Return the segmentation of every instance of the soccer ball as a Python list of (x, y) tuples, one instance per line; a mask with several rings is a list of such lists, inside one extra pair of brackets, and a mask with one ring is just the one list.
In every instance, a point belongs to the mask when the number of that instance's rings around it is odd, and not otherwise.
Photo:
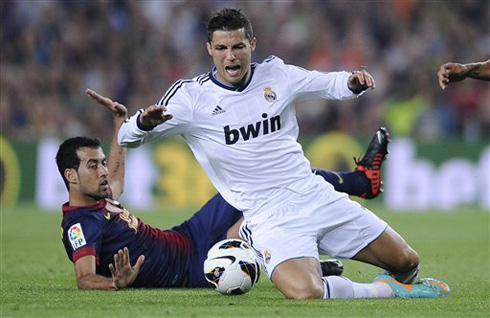
[(244, 241), (237, 239), (225, 239), (215, 244), (209, 251), (206, 259), (204, 263), (204, 274), (211, 287), (222, 294), (233, 295), (243, 294), (251, 290), (259, 280), (260, 274), (260, 265), (254, 251), (249, 244)]

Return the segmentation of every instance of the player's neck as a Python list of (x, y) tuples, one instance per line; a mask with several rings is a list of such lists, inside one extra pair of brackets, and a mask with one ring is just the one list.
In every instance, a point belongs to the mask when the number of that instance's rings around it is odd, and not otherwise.
[(69, 194), (69, 205), (72, 206), (87, 206), (95, 204), (98, 201), (93, 198), (82, 194), (76, 191), (70, 191)]

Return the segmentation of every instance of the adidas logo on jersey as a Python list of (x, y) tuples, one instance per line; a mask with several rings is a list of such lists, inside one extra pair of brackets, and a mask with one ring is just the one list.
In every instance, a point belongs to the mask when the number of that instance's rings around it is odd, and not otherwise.
[(251, 138), (256, 138), (260, 135), (266, 135), (272, 133), (281, 129), (281, 119), (279, 115), (271, 118), (267, 119), (268, 115), (264, 112), (261, 117), (265, 119), (264, 120), (235, 129), (232, 128), (228, 125), (224, 127), (225, 139), (226, 144), (230, 145), (234, 144), (240, 140), (240, 135), (245, 142)]
[(211, 115), (213, 116), (226, 112), (226, 110), (222, 109), (218, 104), (213, 111)]

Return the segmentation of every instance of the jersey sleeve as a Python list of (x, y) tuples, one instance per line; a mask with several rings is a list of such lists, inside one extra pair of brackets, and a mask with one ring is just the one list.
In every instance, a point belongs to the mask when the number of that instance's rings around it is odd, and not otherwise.
[(297, 66), (285, 64), (282, 60), (276, 58), (279, 67), (283, 69), (287, 76), (291, 87), (290, 88), (294, 95), (296, 100), (317, 99), (343, 100), (352, 99), (359, 96), (361, 94), (354, 94), (348, 87), (348, 78), (350, 77), (351, 73), (343, 71), (339, 72), (331, 72), (327, 73), (307, 70)]
[(145, 111), (141, 108), (137, 113), (128, 119), (121, 127), (118, 134), (118, 143), (123, 146), (128, 147), (137, 147), (143, 144), (183, 133), (189, 130), (193, 122), (192, 99), (187, 89), (186, 85), (192, 85), (192, 80), (182, 80), (177, 82), (171, 87), (157, 104), (167, 107), (167, 113), (172, 115), (173, 118), (157, 126), (149, 131), (142, 130), (138, 125), (138, 117)]
[(65, 227), (66, 231), (63, 238), (66, 251), (74, 263), (80, 258), (88, 255), (92, 255), (98, 258), (98, 257), (102, 242), (103, 222), (101, 218), (96, 215), (91, 215), (87, 213), (79, 217), (74, 217)]

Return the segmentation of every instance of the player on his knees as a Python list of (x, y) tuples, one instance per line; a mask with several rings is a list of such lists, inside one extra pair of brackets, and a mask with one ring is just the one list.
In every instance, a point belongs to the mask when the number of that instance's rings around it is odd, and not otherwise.
[[(138, 147), (146, 143), (179, 134), (184, 137), (218, 191), (235, 207), (242, 211), (249, 235), (248, 241), (264, 258), (267, 273), (277, 287), (286, 297), (295, 299), (331, 297), (428, 297), (449, 292), (446, 285), (429, 279), (405, 292), (395, 279), (383, 276), (367, 286), (342, 278), (329, 276), (322, 280), (319, 255), (359, 260), (390, 271), (398, 275), (408, 275), (409, 280), (415, 279), (418, 258), (401, 237), (372, 212), (337, 191), (323, 180), (310, 172), (310, 165), (297, 141), (298, 124), (294, 114), (294, 101), (315, 98), (334, 100), (354, 99), (364, 91), (375, 88), (375, 80), (366, 70), (326, 73), (311, 71), (285, 63), (279, 58), (272, 56), (261, 63), (250, 63), (257, 44), (249, 19), (239, 10), (226, 8), (215, 13), (208, 23), (208, 40), (206, 46), (215, 66), (212, 71), (192, 80), (181, 80), (171, 87), (158, 103), (141, 111), (123, 124), (118, 135), (118, 143), (125, 147)], [(381, 184), (379, 169), (387, 153), (388, 132), (381, 129), (371, 143), (367, 153), (357, 164), (356, 174), (363, 174), (371, 188), (359, 194), (367, 198), (380, 193)], [(224, 131), (217, 129), (217, 121), (210, 116), (209, 101), (224, 101), (223, 95), (229, 104), (219, 104), (226, 109), (226, 116), (219, 119)], [(254, 103), (263, 98), (275, 107), (274, 119)], [(245, 132), (262, 123), (262, 128), (252, 142)], [(216, 175), (216, 169), (228, 172)], [(196, 116), (203, 119), (195, 122)]]

